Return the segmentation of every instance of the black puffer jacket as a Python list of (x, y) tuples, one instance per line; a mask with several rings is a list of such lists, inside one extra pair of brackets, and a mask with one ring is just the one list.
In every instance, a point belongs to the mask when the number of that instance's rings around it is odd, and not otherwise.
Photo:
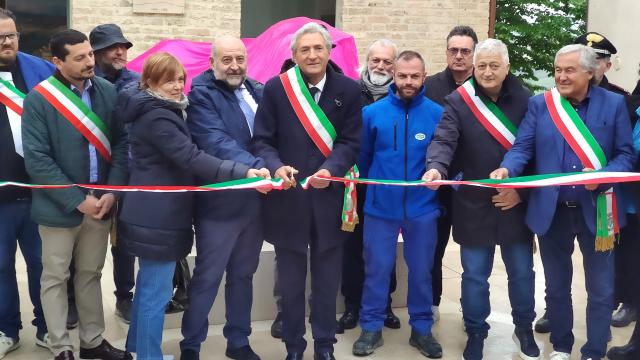
[[(182, 116), (182, 111), (171, 106), (169, 102), (151, 96), (147, 91), (131, 88), (119, 95), (117, 111), (129, 129), (130, 149), (130, 185), (195, 185), (195, 176), (209, 183), (244, 178), (249, 168), (245, 165), (231, 161), (222, 160), (209, 155), (198, 149), (192, 141), (190, 133)], [(194, 201), (194, 193), (166, 193), (132, 192), (125, 195), (120, 216), (120, 232), (122, 244), (130, 254), (144, 258), (167, 261), (180, 259), (188, 254), (192, 246), (192, 224)]]

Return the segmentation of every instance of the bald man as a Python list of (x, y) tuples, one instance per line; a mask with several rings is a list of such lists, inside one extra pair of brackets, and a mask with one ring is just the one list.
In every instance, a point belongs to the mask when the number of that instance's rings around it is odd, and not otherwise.
[[(214, 192), (199, 194), (195, 222), (197, 256), (193, 277), (189, 287), (189, 306), (183, 315), (182, 328), (184, 339), (180, 344), (182, 360), (199, 359), (200, 344), (207, 338), (208, 316), (215, 299), (222, 277), (226, 270), (226, 280), (225, 293), (227, 322), (223, 332), (227, 342), (226, 356), (235, 359), (260, 359), (249, 346), (248, 336), (251, 332), (252, 279), (257, 267), (263, 238), (258, 193), (254, 191), (234, 191), (230, 192)], [(211, 67), (194, 79), (189, 97), (188, 124), (195, 143), (206, 152), (221, 159), (239, 162), (251, 167), (264, 168), (264, 161), (248, 152), (253, 132), (254, 117), (262, 92), (263, 85), (246, 77), (247, 67), (247, 53), (243, 43), (239, 38), (223, 37), (214, 41), (210, 59)]]

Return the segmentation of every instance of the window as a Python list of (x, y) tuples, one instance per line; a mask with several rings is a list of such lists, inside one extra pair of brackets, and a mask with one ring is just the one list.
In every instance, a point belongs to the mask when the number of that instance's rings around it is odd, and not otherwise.
[(269, 27), (277, 22), (289, 18), (303, 16), (321, 20), (335, 27), (336, 5), (336, 0), (241, 0), (241, 36), (251, 38), (257, 37)]
[(20, 50), (33, 55), (46, 58), (50, 58), (48, 43), (51, 35), (68, 27), (68, 18), (69, 0), (6, 0), (0, 1), (0, 6), (12, 11), (16, 15), (17, 21), (17, 29), (21, 33), (20, 42)]

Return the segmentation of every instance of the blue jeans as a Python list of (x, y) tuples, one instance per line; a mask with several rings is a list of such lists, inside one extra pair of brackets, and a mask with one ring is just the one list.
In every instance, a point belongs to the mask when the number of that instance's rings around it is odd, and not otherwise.
[(0, 331), (12, 338), (18, 338), (19, 331), (22, 327), (20, 311), (20, 303), (16, 275), (15, 255), (19, 244), (27, 269), (29, 294), (33, 305), (35, 318), (31, 323), (37, 327), (38, 333), (47, 333), (47, 328), (45, 322), (40, 299), (40, 279), (42, 272), (42, 245), (37, 226), (30, 218), (31, 203), (30, 199), (7, 202), (0, 202), (0, 293), (3, 297), (0, 301)]
[(407, 304), (409, 316), (409, 323), (413, 330), (422, 335), (430, 334), (433, 323), (431, 271), (434, 259), (434, 254), (437, 240), (437, 218), (438, 210), (414, 219), (402, 220), (391, 220), (365, 215), (364, 230), (364, 245), (365, 277), (360, 318), (361, 329), (368, 331), (381, 331), (386, 315), (391, 270), (395, 265), (398, 234), (402, 231), (404, 242), (404, 258), (408, 268), (408, 287)]
[(137, 288), (134, 296), (131, 317), (131, 322), (128, 333), (126, 347), (127, 351), (136, 353), (138, 360), (162, 360), (163, 356), (161, 348), (163, 327), (165, 316), (165, 309), (173, 294), (173, 286), (172, 281), (175, 268), (175, 261), (160, 261), (138, 258), (139, 266), (136, 284)]
[[(485, 246), (463, 246), (461, 248), (461, 260), (463, 268), (461, 298), (465, 327), (468, 334), (478, 334), (486, 337), (490, 327), (486, 320), (491, 311), (489, 297), (490, 293), (488, 279), (492, 271), (495, 251), (495, 245)], [(501, 253), (508, 277), (508, 292), (511, 305), (513, 322), (516, 327), (531, 329), (532, 323), (535, 318), (535, 274), (533, 270), (533, 254), (532, 243), (529, 242), (501, 245)]]
[(581, 348), (582, 356), (589, 358), (605, 358), (612, 314), (614, 291), (614, 252), (595, 252), (595, 237), (586, 226), (581, 209), (559, 206), (548, 233), (539, 237), (540, 252), (545, 274), (547, 312), (551, 328), (550, 340), (555, 351), (570, 352), (574, 343), (573, 326), (573, 312), (571, 292), (573, 269), (571, 256), (574, 250), (574, 240), (576, 236), (582, 254), (587, 296), (586, 321), (587, 329), (587, 343)]

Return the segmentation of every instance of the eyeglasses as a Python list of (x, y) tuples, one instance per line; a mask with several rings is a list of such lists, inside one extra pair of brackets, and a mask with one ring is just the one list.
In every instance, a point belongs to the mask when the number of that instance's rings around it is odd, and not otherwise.
[(16, 41), (20, 37), (20, 33), (18, 32), (14, 32), (10, 33), (0, 33), (0, 44), (5, 42), (7, 39), (12, 41)]
[(454, 48), (448, 48), (447, 51), (448, 55), (452, 56), (456, 56), (459, 52), (460, 53), (465, 57), (466, 57), (472, 54), (473, 50), (472, 49), (464, 48), (458, 48), (452, 47)]

